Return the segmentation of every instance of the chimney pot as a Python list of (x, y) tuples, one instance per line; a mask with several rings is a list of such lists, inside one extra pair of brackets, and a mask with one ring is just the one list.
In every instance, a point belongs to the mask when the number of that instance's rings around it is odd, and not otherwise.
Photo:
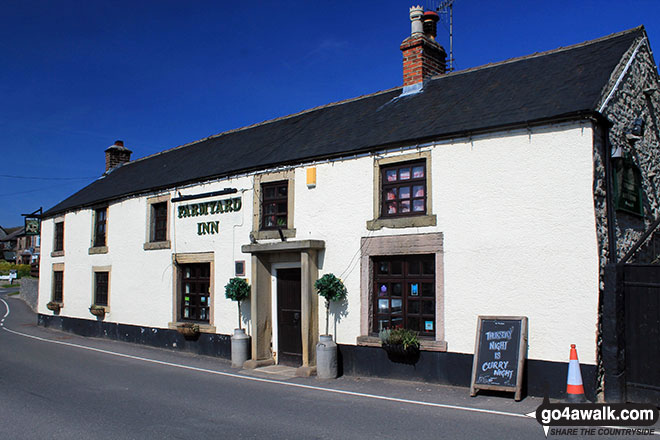
[(423, 34), (423, 24), (421, 20), (423, 16), (424, 7), (420, 6), (414, 6), (410, 8), (411, 31), (411, 35), (419, 34)]
[(437, 23), (439, 20), (439, 16), (436, 12), (432, 11), (426, 11), (423, 16), (423, 24), (424, 34), (430, 38), (435, 41), (437, 34)]
[(123, 140), (116, 140), (114, 144), (115, 145), (123, 147), (124, 145), (124, 144)]

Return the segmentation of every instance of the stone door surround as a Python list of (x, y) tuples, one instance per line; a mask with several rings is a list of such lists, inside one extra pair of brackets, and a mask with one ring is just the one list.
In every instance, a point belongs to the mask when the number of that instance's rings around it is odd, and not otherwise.
[(252, 322), (252, 359), (245, 363), (244, 368), (255, 368), (274, 363), (271, 345), (273, 339), (272, 290), (273, 263), (299, 263), (301, 270), (301, 327), (302, 349), (302, 366), (298, 369), (297, 374), (307, 376), (315, 370), (316, 362), (315, 346), (318, 340), (318, 299), (313, 286), (318, 277), (318, 251), (325, 248), (325, 242), (321, 240), (298, 240), (269, 243), (242, 245), (242, 252), (252, 254), (251, 316)]

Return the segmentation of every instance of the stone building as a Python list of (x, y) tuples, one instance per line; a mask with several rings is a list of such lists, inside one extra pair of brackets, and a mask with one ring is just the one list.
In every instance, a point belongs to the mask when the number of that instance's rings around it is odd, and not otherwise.
[[(547, 382), (552, 396), (564, 392), (569, 344), (577, 344), (588, 394), (593, 394), (600, 382), (600, 313), (606, 264), (627, 250), (659, 214), (658, 76), (645, 30), (641, 27), (580, 44), (462, 71), (445, 72), (445, 51), (434, 39), (435, 14), (411, 9), (411, 34), (402, 44), (404, 86), (312, 109), (220, 134), (132, 161), (122, 141), (107, 149), (106, 171), (99, 179), (47, 211), (43, 217), (39, 309), (40, 324), (77, 332), (228, 357), (231, 332), (238, 326), (235, 304), (224, 298), (224, 286), (234, 276), (247, 278), (253, 291), (242, 312), (252, 345), (252, 366), (288, 362), (308, 374), (315, 366), (314, 347), (326, 316), (312, 285), (323, 274), (334, 273), (347, 285), (348, 300), (331, 308), (331, 332), (339, 345), (342, 372), (346, 374), (375, 375), (469, 386), (478, 315), (525, 316), (529, 318), (529, 344), (525, 377), (528, 392), (541, 395)], [(382, 350), (377, 337), (380, 328), (403, 326), (420, 333), (421, 354), (414, 364), (392, 362)], [(196, 341), (184, 340), (175, 329), (184, 322), (199, 323), (202, 334)], [(624, 184), (616, 166), (623, 161), (635, 177)], [(103, 319), (90, 315), (91, 304), (104, 308)], [(49, 301), (61, 305), (57, 313), (45, 307)]]

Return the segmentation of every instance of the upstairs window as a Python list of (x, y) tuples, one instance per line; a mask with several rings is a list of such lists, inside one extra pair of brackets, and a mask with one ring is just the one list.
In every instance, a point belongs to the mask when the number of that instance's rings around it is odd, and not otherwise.
[(425, 215), (427, 212), (427, 192), (426, 165), (425, 161), (399, 163), (381, 167), (381, 218), (392, 218), (417, 215)]
[(102, 247), (106, 246), (106, 235), (107, 213), (107, 207), (103, 207), (95, 210), (94, 234), (94, 238), (93, 243), (94, 247)]
[(287, 229), (288, 201), (288, 181), (277, 181), (279, 182), (265, 183), (261, 185), (262, 198), (261, 215), (262, 220), (261, 229), (265, 230), (282, 229)]
[(152, 209), (152, 225), (151, 242), (161, 242), (167, 240), (167, 222), (168, 206), (167, 202), (163, 202), (159, 203), (155, 203), (151, 205)]
[(53, 251), (57, 252), (64, 250), (64, 222), (55, 223), (54, 240)]

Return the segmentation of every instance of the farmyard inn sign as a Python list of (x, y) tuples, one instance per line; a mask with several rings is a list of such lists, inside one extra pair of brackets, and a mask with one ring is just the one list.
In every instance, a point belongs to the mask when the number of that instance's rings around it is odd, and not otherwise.
[[(242, 207), (242, 201), (240, 197), (235, 198), (219, 200), (208, 202), (195, 203), (178, 206), (178, 219), (185, 218), (220, 214), (240, 211)], [(197, 235), (217, 234), (219, 231), (219, 221), (208, 221), (197, 223)]]

